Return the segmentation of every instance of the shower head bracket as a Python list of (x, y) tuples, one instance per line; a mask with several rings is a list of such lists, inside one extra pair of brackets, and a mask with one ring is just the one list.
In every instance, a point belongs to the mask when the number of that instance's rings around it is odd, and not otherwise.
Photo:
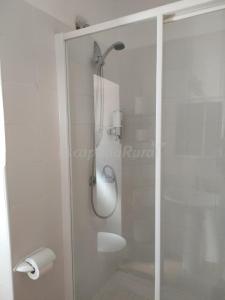
[(103, 62), (103, 58), (101, 50), (99, 45), (95, 40), (94, 42), (94, 47), (93, 62), (96, 64), (102, 64)]

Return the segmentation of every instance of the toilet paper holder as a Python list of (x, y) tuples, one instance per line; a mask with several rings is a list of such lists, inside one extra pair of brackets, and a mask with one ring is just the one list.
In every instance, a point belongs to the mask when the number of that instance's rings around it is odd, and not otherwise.
[(21, 260), (18, 263), (13, 269), (14, 272), (24, 273), (27, 274), (30, 279), (35, 280), (39, 279), (39, 278), (47, 272), (50, 271), (56, 258), (55, 254), (52, 250), (48, 248), (43, 247), (33, 252), (29, 255), (25, 257)]
[(42, 247), (34, 251), (20, 260), (13, 269), (14, 272), (25, 273), (34, 272), (35, 270), (33, 266), (28, 262), (25, 260), (29, 257), (36, 253), (42, 249), (43, 249)]

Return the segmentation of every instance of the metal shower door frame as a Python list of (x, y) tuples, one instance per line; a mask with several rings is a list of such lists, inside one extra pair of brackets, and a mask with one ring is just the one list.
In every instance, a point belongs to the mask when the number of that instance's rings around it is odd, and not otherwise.
[(155, 144), (155, 300), (160, 300), (161, 280), (161, 156), (162, 134), (162, 84), (163, 62), (163, 32), (165, 23), (172, 22), (225, 9), (225, 1), (205, 0), (183, 0), (177, 2), (148, 10), (117, 19), (66, 33), (60, 33), (55, 36), (57, 75), (58, 101), (59, 121), (60, 143), (61, 173), (61, 190), (62, 204), (63, 226), (64, 250), (64, 268), (65, 292), (66, 290), (65, 300), (75, 300), (74, 281), (75, 276), (73, 268), (73, 261), (74, 257), (73, 252), (74, 243), (73, 238), (73, 229), (72, 206), (71, 172), (70, 153), (71, 153), (68, 100), (67, 74), (66, 67), (66, 41), (108, 30), (115, 28), (148, 20), (155, 19), (157, 23), (157, 47), (156, 70), (156, 97)]

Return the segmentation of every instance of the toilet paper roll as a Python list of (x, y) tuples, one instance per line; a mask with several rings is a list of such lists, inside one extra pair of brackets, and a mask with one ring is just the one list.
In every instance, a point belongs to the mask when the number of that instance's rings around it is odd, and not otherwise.
[(28, 275), (30, 279), (35, 280), (39, 279), (40, 277), (46, 273), (53, 267), (53, 263), (56, 258), (56, 256), (54, 252), (51, 249), (47, 248), (41, 248), (33, 253), (31, 256), (26, 258), (25, 261), (31, 265), (34, 269), (34, 271), (32, 272), (28, 272), (27, 275)]

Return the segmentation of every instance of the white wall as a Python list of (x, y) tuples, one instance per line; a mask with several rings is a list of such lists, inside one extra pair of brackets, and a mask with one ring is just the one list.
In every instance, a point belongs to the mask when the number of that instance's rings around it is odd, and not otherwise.
[(25, 0), (35, 7), (40, 9), (52, 16), (58, 19), (66, 24), (71, 25), (73, 24), (73, 10), (71, 10), (73, 2), (73, 0), (65, 0), (67, 1), (61, 0)]
[[(127, 241), (127, 260), (132, 261), (154, 263), (154, 253), (155, 239), (154, 232), (155, 228), (154, 223), (154, 217), (155, 213), (154, 209), (155, 163), (154, 149), (155, 137), (155, 77), (156, 45), (150, 46), (140, 46), (142, 47), (127, 50), (123, 55), (120, 62), (120, 86), (122, 103), (121, 108), (123, 113), (124, 119), (123, 137), (122, 141), (123, 149), (130, 148), (133, 152), (148, 153), (147, 155), (141, 155), (132, 157), (123, 157), (122, 162), (122, 205), (123, 235)], [(152, 38), (155, 42), (156, 30)], [(147, 23), (147, 26), (153, 26)]]
[(6, 156), (5, 133), (4, 117), (3, 104), (2, 90), (1, 69), (1, 64), (0, 66), (0, 136), (1, 140), (0, 155), (0, 257), (4, 258), (4, 262), (2, 259), (0, 266), (0, 299), (4, 299), (13, 300), (13, 294), (12, 273), (11, 250), (10, 245), (9, 222), (8, 205), (6, 193), (5, 167), (6, 161)]
[(74, 20), (77, 15), (81, 15), (85, 17), (91, 25), (92, 24), (102, 22), (109, 19), (113, 18), (112, 10), (114, 5), (113, 1), (109, 0), (67, 0), (25, 0), (34, 6), (42, 10), (55, 17), (66, 24), (74, 27)]
[[(10, 211), (12, 251), (12, 257), (13, 267), (22, 258), (34, 250), (42, 246), (50, 247), (55, 251), (57, 258), (53, 271), (36, 282), (30, 281), (26, 275), (14, 273), (15, 300), (29, 300), (32, 294), (32, 300), (48, 299), (60, 300), (64, 299), (64, 276), (60, 185), (58, 122), (54, 38), (54, 33), (70, 29), (59, 22), (21, 0), (1, 0), (0, 5), (0, 59), (2, 63), (3, 94), (4, 102), (6, 135), (8, 196)], [(9, 296), (0, 300), (9, 300)]]

